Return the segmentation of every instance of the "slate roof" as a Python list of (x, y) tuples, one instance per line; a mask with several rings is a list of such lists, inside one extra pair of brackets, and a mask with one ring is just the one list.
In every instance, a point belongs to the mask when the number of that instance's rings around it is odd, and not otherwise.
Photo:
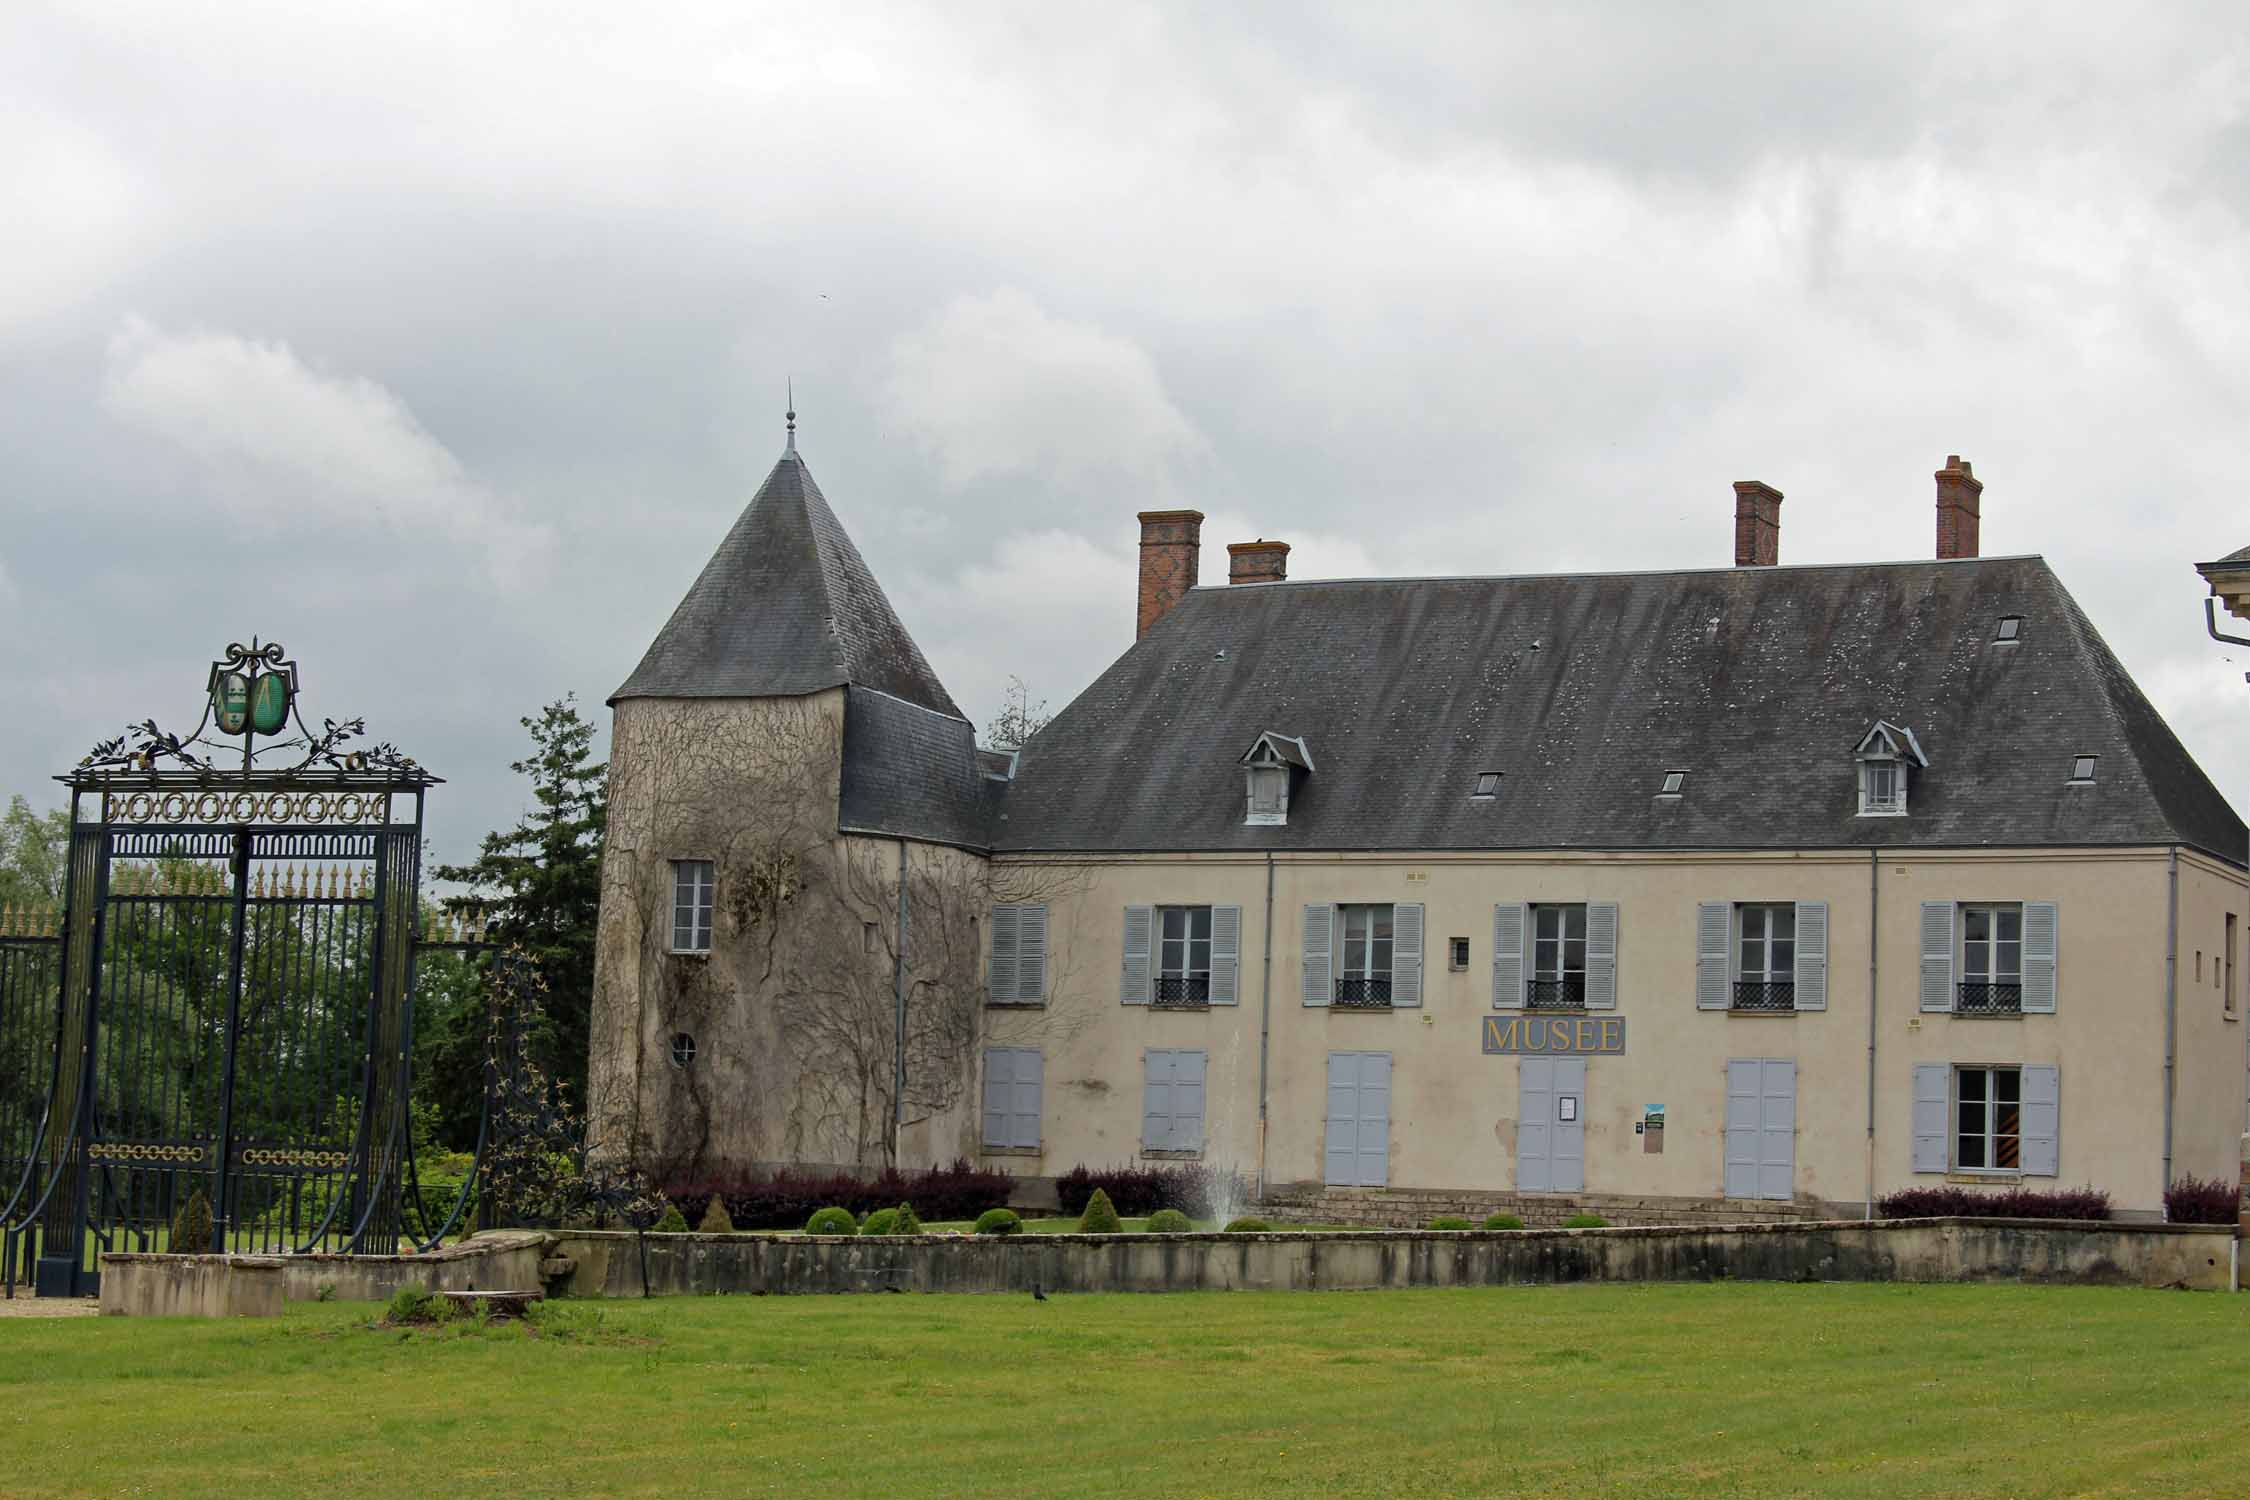
[[(1534, 577), (1291, 582), (1194, 589), (1024, 748), (991, 840), (999, 849), (1103, 851), (1334, 849), (1765, 848), (2188, 845), (2242, 865), (2246, 828), (2135, 685), (2041, 557)], [(1908, 817), (1858, 818), (1855, 747), (1878, 718), (1911, 728), (1931, 763), (1912, 774)], [(1285, 827), (1246, 827), (1241, 748), (1265, 730), (1304, 737), (1317, 769), (1296, 779)], [(2093, 786), (2067, 785), (2073, 756), (2100, 756)], [(1664, 770), (1689, 767), (1684, 796), (1657, 798)], [(1471, 800), (1477, 772), (1505, 773), (1497, 798)], [(2016, 644), (1994, 642), (1999, 617), (2024, 617)]]
[(630, 697), (747, 697), (800, 695), (849, 683), (867, 687), (958, 719), (959, 710), (905, 628), (793, 447), (780, 459), (611, 703)]
[(855, 684), (846, 690), (839, 824), (846, 831), (912, 838), (976, 849), (989, 848), (992, 804), (1001, 783), (987, 777), (971, 723)]

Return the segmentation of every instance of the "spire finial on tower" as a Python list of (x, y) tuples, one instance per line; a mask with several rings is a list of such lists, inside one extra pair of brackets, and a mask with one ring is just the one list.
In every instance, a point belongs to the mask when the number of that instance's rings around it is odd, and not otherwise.
[(796, 415), (794, 410), (793, 377), (788, 379), (788, 408), (786, 412), (787, 434), (786, 452), (793, 455), (796, 451), (794, 435), (795, 431)]

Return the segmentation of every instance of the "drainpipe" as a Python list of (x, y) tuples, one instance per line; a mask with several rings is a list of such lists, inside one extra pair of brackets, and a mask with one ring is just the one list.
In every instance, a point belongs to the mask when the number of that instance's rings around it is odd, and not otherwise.
[(898, 840), (899, 861), (894, 966), (894, 998), (895, 1020), (894, 1059), (893, 1163), (902, 1165), (904, 1092), (906, 1084), (907, 989), (906, 970), (908, 932), (908, 847), (905, 838)]
[(2176, 1055), (2178, 916), (2178, 845), (2173, 845), (2168, 858), (2165, 1017), (2165, 1044), (2163, 1074), (2163, 1173), (2159, 1197), (2172, 1181)]
[(1256, 1195), (1261, 1203), (1266, 1195), (1266, 1145), (1268, 1102), (1268, 1068), (1270, 1033), (1271, 967), (1275, 877), (1273, 854), (1269, 851), (1266, 855), (1266, 880), (1263, 958), (1261, 969), (1261, 1024), (1259, 1070)]
[(1870, 848), (1870, 935), (1868, 955), (1868, 1000), (1866, 1163), (1866, 1219), (1874, 1219), (1876, 1157), (1875, 1148), (1877, 1092), (1879, 905), (1879, 850)]

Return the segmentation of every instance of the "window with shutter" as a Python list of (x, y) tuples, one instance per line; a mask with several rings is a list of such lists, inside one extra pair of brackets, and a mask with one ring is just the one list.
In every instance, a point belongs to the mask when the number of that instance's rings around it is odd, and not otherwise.
[(1587, 1002), (1588, 944), (1587, 937), (1588, 907), (1583, 904), (1541, 904), (1530, 907), (1530, 971), (1525, 997), (1527, 1008), (1545, 1010), (1586, 1008)]
[(1424, 906), (1419, 903), (1400, 903), (1393, 908), (1392, 1005), (1400, 1007), (1419, 1007), (1422, 1003), (1423, 949), (1424, 943)]
[(1947, 1148), (1950, 1070), (1945, 1063), (1916, 1064), (1913, 1071), (1912, 1121), (1912, 1171), (1918, 1174), (1943, 1173), (1947, 1170), (1948, 1152)]
[(1920, 1010), (1927, 1012), (1951, 1012), (1954, 1002), (1953, 965), (1954, 904), (1948, 901), (1924, 901), (1921, 907)]
[(1207, 1052), (1195, 1049), (1149, 1049), (1144, 1052), (1144, 1112), (1142, 1150), (1152, 1152), (1200, 1152), (1202, 1148)]
[[(1397, 908), (1388, 904), (1347, 904), (1336, 908), (1338, 919), (1334, 1005), (1344, 1009), (1388, 1009), (1394, 1004)], [(1417, 925), (1417, 977), (1419, 932)]]
[(1699, 1009), (1724, 1011), (1731, 1008), (1733, 1002), (1729, 979), (1729, 943), (1733, 906), (1728, 902), (1701, 902), (1698, 907), (1696, 946), (1696, 1004)]
[(1148, 905), (1129, 905), (1125, 908), (1122, 947), (1121, 1002), (1128, 1005), (1148, 1005), (1153, 997), (1152, 948), (1156, 908)]
[(1827, 1008), (1828, 948), (1828, 904), (1824, 901), (1796, 902), (1794, 909), (1796, 940), (1793, 957), (1795, 1007), (1801, 1011), (1821, 1011)]
[(1154, 986), (1155, 1003), (1161, 1006), (1196, 1008), (1209, 1004), (1211, 980), (1213, 907), (1164, 906), (1157, 909), (1157, 959)]
[(1018, 967), (1017, 958), (1020, 937), (1019, 908), (1012, 905), (994, 905), (990, 915), (990, 947), (988, 963), (988, 1000), (993, 1003), (1011, 1003), (1016, 996)]
[(2053, 1013), (2057, 1007), (2057, 961), (2059, 945), (2059, 907), (2055, 902), (2025, 902), (2022, 907), (2021, 1008), (2026, 1013)]
[(1590, 903), (1586, 908), (1586, 951), (1585, 1004), (1588, 1009), (1615, 1009), (1617, 1002), (1618, 910), (1616, 903)]
[(1212, 1005), (1233, 1005), (1238, 1003), (1240, 962), (1241, 910), (1240, 905), (1216, 905), (1212, 909), (1209, 999)]
[(1304, 1006), (1329, 1007), (1333, 999), (1333, 970), (1332, 947), (1335, 924), (1335, 907), (1324, 903), (1306, 905), (1303, 910), (1303, 935), (1301, 947), (1302, 971), (1301, 999)]
[(1036, 1048), (993, 1047), (985, 1050), (982, 1120), (982, 1147), (987, 1150), (1037, 1149), (1040, 1143), (1043, 1079), (1043, 1056)]

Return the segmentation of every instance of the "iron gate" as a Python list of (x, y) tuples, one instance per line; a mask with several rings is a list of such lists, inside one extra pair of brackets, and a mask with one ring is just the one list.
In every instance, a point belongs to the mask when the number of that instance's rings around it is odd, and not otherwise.
[[(401, 1190), (411, 1156), (407, 1108), (423, 806), (435, 778), (387, 744), (358, 748), (360, 720), (307, 729), (296, 708), (297, 669), (278, 646), (252, 643), (213, 665), (203, 723), (183, 741), (146, 724), (96, 748), (69, 776), (72, 830), (60, 929), (37, 937), (0, 939), (0, 1181), (1, 1273), (34, 1259), (40, 1295), (85, 1295), (97, 1288), (101, 1251), (394, 1252), (402, 1233)], [(212, 1210), (211, 1245), (171, 1245), (174, 1217), (199, 1192)]]

